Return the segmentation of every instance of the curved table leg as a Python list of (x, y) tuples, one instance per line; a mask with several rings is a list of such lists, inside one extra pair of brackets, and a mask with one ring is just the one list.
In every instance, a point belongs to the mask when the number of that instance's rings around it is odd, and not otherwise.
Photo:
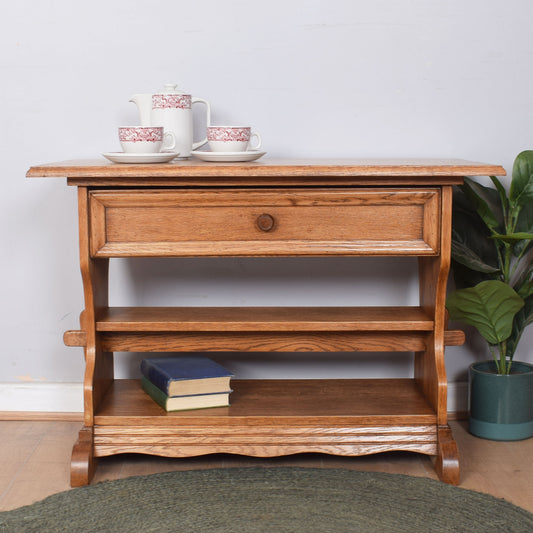
[(460, 481), (459, 455), (457, 445), (452, 435), (451, 429), (447, 426), (440, 426), (438, 429), (438, 454), (435, 467), (441, 481), (454, 485), (459, 485)]
[(83, 427), (79, 433), (78, 439), (73, 447), (71, 462), (71, 487), (78, 487), (88, 485), (93, 477), (96, 465), (96, 459), (93, 455), (93, 435), (92, 428)]

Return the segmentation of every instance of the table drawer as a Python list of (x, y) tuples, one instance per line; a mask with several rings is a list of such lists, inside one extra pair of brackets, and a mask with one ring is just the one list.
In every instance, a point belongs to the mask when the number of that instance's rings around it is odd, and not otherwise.
[(440, 229), (440, 190), (431, 188), (407, 190), (392, 189), (272, 189), (266, 190), (254, 189), (164, 190), (90, 191), (90, 250), (93, 257), (163, 256), (280, 256), (303, 255), (313, 256), (330, 255), (435, 255), (439, 253)]

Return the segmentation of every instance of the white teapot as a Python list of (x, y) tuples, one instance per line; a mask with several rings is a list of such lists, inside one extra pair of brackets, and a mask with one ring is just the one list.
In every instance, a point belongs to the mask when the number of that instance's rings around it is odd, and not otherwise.
[(139, 108), (141, 126), (163, 126), (165, 132), (173, 132), (176, 142), (175, 151), (180, 153), (179, 158), (185, 158), (191, 156), (191, 151), (206, 143), (207, 138), (197, 142), (193, 142), (193, 125), (192, 104), (203, 103), (207, 109), (207, 126), (211, 125), (210, 104), (206, 100), (194, 97), (177, 90), (177, 84), (165, 84), (161, 92), (152, 94), (136, 94), (131, 97), (130, 102), (134, 102)]

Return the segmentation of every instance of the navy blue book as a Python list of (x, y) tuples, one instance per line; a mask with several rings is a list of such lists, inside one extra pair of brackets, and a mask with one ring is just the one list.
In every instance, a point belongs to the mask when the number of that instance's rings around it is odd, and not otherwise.
[(167, 411), (177, 411), (195, 409), (199, 409), (229, 406), (229, 396), (231, 391), (220, 393), (198, 394), (193, 395), (173, 396), (169, 396), (143, 376), (141, 379), (141, 383), (144, 390), (152, 399)]
[(172, 357), (151, 358), (142, 360), (140, 369), (143, 376), (168, 396), (179, 396), (229, 392), (230, 388), (230, 380), (233, 374), (223, 367), (205, 356), (176, 356)]

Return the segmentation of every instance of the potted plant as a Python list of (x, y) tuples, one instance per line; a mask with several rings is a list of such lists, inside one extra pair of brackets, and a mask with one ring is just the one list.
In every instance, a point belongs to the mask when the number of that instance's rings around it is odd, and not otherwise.
[(512, 360), (525, 328), (533, 322), (533, 151), (524, 151), (517, 156), (514, 162), (509, 190), (494, 176), (490, 177), (495, 187), (488, 187), (466, 177), (463, 186), (455, 187), (452, 223), (452, 269), (456, 290), (448, 296), (446, 304), (450, 318), (473, 326), (487, 342), (493, 359), (471, 364), (469, 371), (469, 385), (470, 403), (469, 429), (474, 435), (495, 440), (518, 440), (533, 436), (533, 365)]

